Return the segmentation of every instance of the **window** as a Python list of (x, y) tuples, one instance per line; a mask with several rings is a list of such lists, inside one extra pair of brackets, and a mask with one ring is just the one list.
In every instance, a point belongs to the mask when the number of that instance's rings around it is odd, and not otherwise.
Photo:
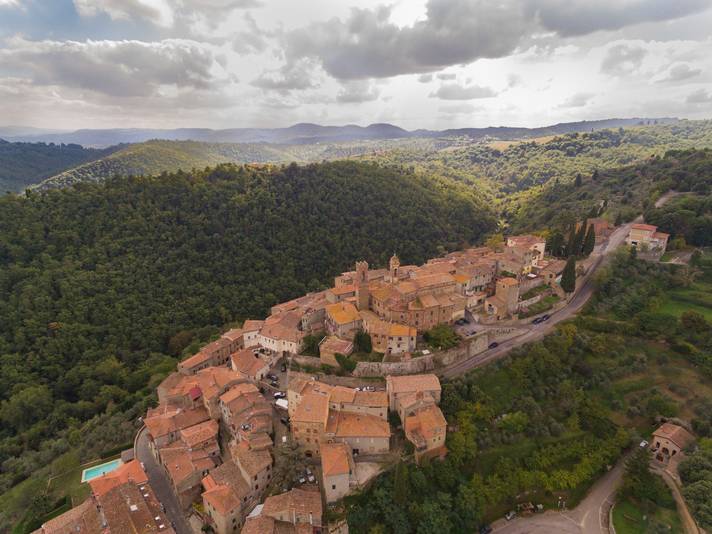
[(332, 485), (332, 490), (335, 490), (336, 489), (336, 485)]

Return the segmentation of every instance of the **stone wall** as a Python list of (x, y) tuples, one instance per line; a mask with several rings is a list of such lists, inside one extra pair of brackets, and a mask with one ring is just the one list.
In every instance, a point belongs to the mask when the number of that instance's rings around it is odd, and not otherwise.
[(485, 351), (493, 340), (505, 340), (520, 334), (519, 329), (511, 326), (490, 329), (462, 342), (457, 346), (447, 350), (413, 358), (407, 361), (399, 362), (358, 362), (352, 375), (361, 377), (416, 374), (430, 372), (439, 367), (447, 366)]

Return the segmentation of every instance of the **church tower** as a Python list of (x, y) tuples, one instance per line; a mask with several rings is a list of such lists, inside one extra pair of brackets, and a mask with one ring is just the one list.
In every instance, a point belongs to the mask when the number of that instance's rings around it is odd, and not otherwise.
[(398, 278), (398, 270), (400, 266), (400, 261), (397, 255), (394, 253), (392, 257), (390, 258), (389, 263), (389, 274), (390, 282), (393, 283), (397, 282)]
[(355, 283), (356, 287), (356, 303), (358, 310), (369, 310), (369, 304), (370, 296), (368, 284), (368, 272), (369, 266), (367, 262), (363, 261), (356, 262), (356, 279)]

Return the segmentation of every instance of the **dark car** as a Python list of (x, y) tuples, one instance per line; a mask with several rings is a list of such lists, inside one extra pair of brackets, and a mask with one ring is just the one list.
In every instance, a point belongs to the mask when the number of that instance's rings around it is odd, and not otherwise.
[(480, 528), (479, 533), (482, 534), (490, 534), (493, 530), (491, 526), (489, 525), (484, 525)]
[(543, 321), (541, 317), (536, 317), (532, 322), (532, 324), (539, 324)]
[(542, 322), (547, 321), (552, 317), (548, 314), (546, 314), (541, 317)]
[(272, 381), (278, 381), (278, 377), (276, 375), (272, 374), (267, 374), (267, 378), (271, 380)]
[(491, 349), (495, 348), (499, 346), (499, 343), (497, 342), (493, 342), (489, 344), (488, 348)]
[(270, 383), (270, 384), (272, 387), (277, 388), (279, 385), (278, 381), (274, 380), (273, 379)]
[(281, 372), (285, 372), (287, 371), (287, 367), (285, 363), (284, 362), (281, 366)]
[(288, 418), (284, 417), (282, 418), (280, 418), (280, 422), (288, 428), (290, 427), (290, 422)]

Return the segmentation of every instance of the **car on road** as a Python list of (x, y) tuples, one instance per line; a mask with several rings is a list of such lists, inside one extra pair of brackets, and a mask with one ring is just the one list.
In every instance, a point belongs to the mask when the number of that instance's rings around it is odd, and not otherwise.
[(493, 349), (499, 346), (499, 343), (497, 342), (491, 342), (488, 347), (489, 349)]
[(273, 398), (278, 399), (282, 399), (286, 397), (286, 395), (285, 393), (281, 391), (278, 391), (273, 394)]
[(283, 417), (279, 419), (281, 423), (288, 428), (290, 428), (290, 422), (289, 418), (285, 417)]
[(532, 319), (532, 324), (536, 324), (535, 325), (542, 323), (543, 321), (542, 317), (538, 317), (533, 320)]
[(507, 512), (505, 515), (505, 519), (508, 521), (510, 521), (515, 518), (517, 514), (516, 511), (512, 511), (514, 510)]
[(272, 374), (267, 374), (266, 376), (269, 380), (274, 381), (278, 381), (278, 377), (276, 375)]
[(551, 317), (551, 315), (547, 314), (546, 314), (541, 317), (542, 322), (548, 321)]
[(479, 531), (480, 534), (490, 534), (493, 530), (493, 528), (489, 525), (482, 525)]
[(286, 363), (282, 363), (281, 368), (281, 372), (285, 372), (287, 371), (287, 367)]

